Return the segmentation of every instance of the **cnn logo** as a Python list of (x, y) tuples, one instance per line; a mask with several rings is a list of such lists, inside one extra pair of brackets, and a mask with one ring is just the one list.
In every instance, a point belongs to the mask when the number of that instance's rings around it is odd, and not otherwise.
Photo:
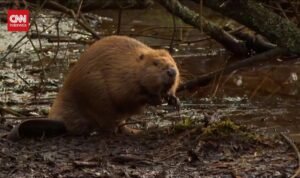
[(24, 31), (28, 31), (29, 29), (29, 10), (8, 10), (7, 21), (7, 27), (8, 31), (13, 31), (17, 32)]

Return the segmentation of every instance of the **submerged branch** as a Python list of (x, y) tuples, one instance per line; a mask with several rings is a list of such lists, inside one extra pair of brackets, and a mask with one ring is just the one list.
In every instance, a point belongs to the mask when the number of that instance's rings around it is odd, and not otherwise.
[(177, 91), (178, 92), (185, 90), (190, 90), (197, 87), (205, 85), (211, 81), (216, 75), (225, 74), (227, 74), (233, 71), (242, 67), (247, 67), (255, 63), (259, 62), (263, 62), (269, 60), (271, 60), (283, 54), (284, 54), (285, 50), (281, 48), (276, 48), (263, 53), (261, 53), (243, 60), (230, 65), (226, 67), (210, 73), (200, 76), (199, 77), (186, 82), (179, 87)]

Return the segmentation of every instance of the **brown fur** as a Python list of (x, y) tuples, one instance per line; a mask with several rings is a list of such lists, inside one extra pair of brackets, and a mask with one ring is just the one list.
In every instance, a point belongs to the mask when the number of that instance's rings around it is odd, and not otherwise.
[[(71, 70), (66, 79), (51, 109), (49, 116), (50, 119), (61, 120), (65, 123), (68, 131), (73, 134), (83, 134), (88, 133), (96, 129), (103, 131), (112, 131), (121, 122), (128, 117), (141, 111), (146, 104), (150, 104), (155, 105), (160, 103), (162, 98), (168, 95), (174, 96), (179, 83), (179, 72), (175, 62), (168, 52), (164, 50), (155, 50), (140, 42), (132, 38), (121, 36), (112, 36), (101, 39), (88, 48)], [(177, 74), (170, 84), (165, 84), (169, 79), (165, 71), (169, 68), (174, 68)]]

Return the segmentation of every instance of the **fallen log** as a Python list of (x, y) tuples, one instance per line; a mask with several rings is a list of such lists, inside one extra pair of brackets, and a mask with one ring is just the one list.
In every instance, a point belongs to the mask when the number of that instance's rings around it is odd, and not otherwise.
[(159, 3), (164, 7), (171, 13), (177, 16), (182, 19), (185, 23), (189, 24), (200, 30), (201, 28), (207, 34), (220, 43), (228, 50), (238, 55), (245, 56), (248, 54), (248, 50), (244, 42), (243, 41), (236, 38), (235, 37), (218, 26), (197, 13), (191, 10), (187, 7), (182, 5), (179, 1), (175, 0), (158, 0)]
[[(260, 3), (253, 0), (228, 0), (226, 1), (222, 0), (203, 0), (204, 5), (229, 17), (233, 19), (259, 33), (266, 37), (267, 39), (281, 47), (284, 48), (293, 53), (300, 54), (300, 30), (297, 25), (266, 8)], [(193, 0), (194, 2), (199, 3), (199, 0)]]

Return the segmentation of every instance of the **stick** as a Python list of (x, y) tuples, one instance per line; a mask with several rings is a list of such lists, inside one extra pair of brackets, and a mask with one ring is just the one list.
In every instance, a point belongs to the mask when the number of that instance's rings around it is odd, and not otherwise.
[[(18, 117), (22, 117), (23, 115), (19, 113), (18, 112), (13, 110), (14, 109), (0, 107), (0, 111), (3, 112), (13, 115)], [(2, 120), (2, 117), (1, 118)]]
[(287, 136), (283, 133), (280, 133), (283, 138), (287, 141), (294, 150), (296, 153), (298, 161), (298, 167), (296, 171), (291, 178), (296, 178), (300, 173), (300, 154), (298, 149), (294, 142)]
[(216, 75), (220, 75), (222, 73), (227, 74), (237, 69), (248, 66), (253, 65), (253, 64), (258, 62), (262, 62), (273, 59), (281, 55), (285, 52), (285, 50), (281, 48), (275, 48), (273, 49), (250, 57), (238, 62), (232, 64), (224, 68), (222, 68), (216, 71), (205, 74), (189, 81), (179, 86), (178, 90), (177, 88), (177, 92), (179, 92), (185, 90), (190, 90), (194, 88), (199, 86), (203, 86), (209, 83), (211, 79), (213, 79)]
[[(77, 17), (74, 11), (54, 1), (49, 1), (49, 4), (56, 8), (62, 12), (63, 12), (70, 15), (76, 20), (78, 24), (82, 26), (85, 30), (91, 33), (94, 38), (99, 39), (100, 39), (99, 35), (90, 27), (87, 25), (81, 20)], [(79, 16), (80, 18), (80, 15)]]

